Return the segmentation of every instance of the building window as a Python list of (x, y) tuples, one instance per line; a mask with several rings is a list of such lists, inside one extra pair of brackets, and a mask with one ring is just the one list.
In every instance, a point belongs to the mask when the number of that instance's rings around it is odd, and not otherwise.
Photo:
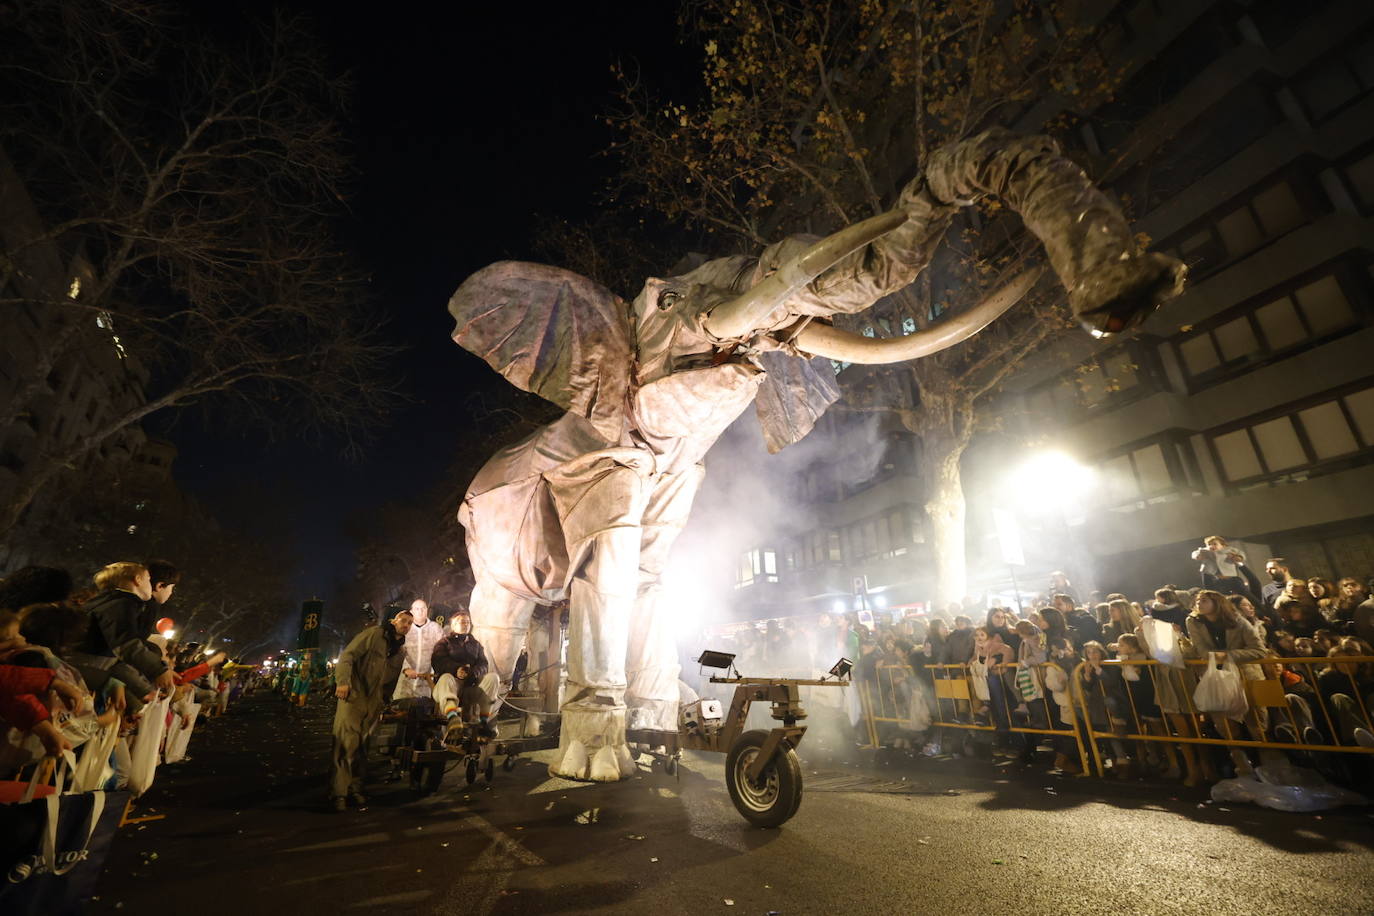
[(1280, 294), (1271, 292), (1220, 314), (1199, 328), (1174, 340), (1179, 360), (1193, 391), (1226, 380), (1288, 353), (1292, 349), (1310, 347), (1327, 338), (1358, 328), (1364, 321), (1353, 303), (1357, 297), (1348, 294), (1347, 287), (1355, 284), (1344, 269), (1326, 267), (1326, 273), (1307, 277)]
[(1329, 394), (1284, 408), (1276, 415), (1263, 415), (1246, 421), (1234, 428), (1227, 428), (1209, 434), (1209, 439), (1223, 477), (1232, 488), (1242, 489), (1252, 485), (1303, 479), (1332, 470), (1339, 470), (1374, 459), (1374, 387), (1367, 379), (1362, 385), (1335, 396)]
[(1374, 150), (1367, 150), (1339, 169), (1346, 183), (1362, 212), (1367, 214), (1374, 210)]
[(744, 588), (759, 582), (775, 583), (779, 581), (776, 551), (766, 548), (754, 548), (742, 554), (735, 588)]
[(1163, 388), (1162, 374), (1156, 371), (1153, 355), (1139, 340), (1097, 353), (1077, 367), (1031, 389), (1026, 396), (1026, 410), (1038, 417), (1071, 415), (1086, 411), (1123, 405)]
[(1173, 501), (1202, 492), (1201, 477), (1186, 431), (1170, 431), (1150, 440), (1134, 443), (1100, 461), (1105, 501), (1108, 507), (1118, 511), (1132, 511), (1154, 504)]
[(1318, 63), (1293, 81), (1293, 90), (1303, 103), (1313, 124), (1323, 123), (1345, 110), (1374, 90), (1374, 33), (1366, 33), (1345, 48), (1323, 54)]
[(1325, 211), (1318, 199), (1295, 174), (1275, 181), (1270, 180), (1248, 191), (1237, 201), (1208, 215), (1161, 244), (1160, 248), (1174, 251), (1188, 266), (1194, 279), (1207, 275), (1253, 252), (1269, 242), (1310, 221), (1311, 217)]

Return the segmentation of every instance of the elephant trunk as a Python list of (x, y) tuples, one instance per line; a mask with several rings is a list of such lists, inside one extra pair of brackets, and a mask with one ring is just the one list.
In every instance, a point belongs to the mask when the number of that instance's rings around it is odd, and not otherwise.
[(895, 209), (849, 226), (817, 242), (796, 257), (780, 265), (774, 272), (741, 295), (714, 308), (704, 322), (706, 330), (719, 341), (736, 339), (767, 325), (770, 316), (782, 309), (797, 292), (848, 255), (900, 226), (910, 218), (904, 209)]
[(797, 349), (814, 356), (820, 356), (843, 362), (863, 365), (896, 363), (928, 356), (964, 341), (981, 330), (1012, 307), (1026, 295), (1043, 273), (1043, 268), (1036, 267), (1023, 272), (970, 309), (923, 330), (902, 337), (881, 339), (868, 338), (825, 324), (809, 323), (791, 340)]

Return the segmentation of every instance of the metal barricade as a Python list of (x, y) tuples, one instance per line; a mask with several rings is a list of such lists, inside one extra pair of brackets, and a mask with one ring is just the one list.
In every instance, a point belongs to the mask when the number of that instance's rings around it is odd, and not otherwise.
[[(881, 746), (884, 731), (924, 731), (926, 727), (981, 732), (1000, 732), (1033, 736), (1037, 742), (1042, 735), (1073, 741), (1072, 754), (1065, 750), (1065, 755), (1075, 759), (1084, 773), (1089, 769), (1085, 730), (1075, 721), (1062, 721), (1065, 714), (1072, 720), (1079, 704), (1073, 693), (1080, 683), (1073, 674), (1046, 663), (1022, 668), (1014, 664), (988, 666), (989, 677), (997, 677), (1000, 681), (994, 689), (1006, 691), (1006, 721), (995, 721), (995, 704), (979, 698), (990, 691), (979, 691), (969, 665), (935, 664), (923, 666), (925, 676), (919, 679), (907, 665), (881, 664), (875, 667), (874, 677), (858, 681), (862, 716), (871, 748)], [(1057, 672), (1061, 675), (1072, 702), (1067, 706), (1058, 705), (1046, 680)], [(1026, 698), (1004, 679), (1023, 670), (1022, 680), (1029, 679), (1027, 693), (1040, 695)], [(930, 713), (927, 725), (916, 727), (923, 718), (911, 705), (925, 702)], [(1022, 705), (1026, 708), (1024, 724), (1019, 714)]]
[[(1361, 745), (1355, 738), (1357, 728), (1374, 735), (1370, 712), (1374, 704), (1374, 656), (1350, 656), (1286, 658), (1271, 656), (1238, 664), (1248, 703), (1242, 723), (1218, 714), (1198, 711), (1194, 696), (1200, 672), (1210, 661), (1206, 659), (1187, 659), (1181, 668), (1150, 659), (1107, 660), (1100, 670), (1083, 662), (1073, 673), (1078, 703), (1097, 776), (1105, 775), (1100, 741), (1176, 745), (1187, 755), (1192, 744), (1243, 750), (1247, 749), (1364, 755), (1374, 754), (1374, 748)], [(1217, 736), (1204, 733), (1204, 716), (1210, 719)], [(1129, 685), (1142, 683), (1147, 677), (1151, 693)]]

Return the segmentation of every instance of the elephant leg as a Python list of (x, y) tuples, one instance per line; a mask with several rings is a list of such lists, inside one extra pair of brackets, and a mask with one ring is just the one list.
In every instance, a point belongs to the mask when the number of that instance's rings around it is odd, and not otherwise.
[(561, 709), (560, 747), (549, 772), (555, 776), (596, 781), (614, 781), (633, 774), (635, 768), (625, 741), (625, 666), (628, 636), (637, 592), (642, 517), (647, 495), (646, 482), (651, 461), (635, 457), (634, 449), (617, 449), (613, 456), (602, 453), (585, 456), (547, 474), (570, 557), (568, 655), (567, 680)]
[(639, 583), (631, 626), (627, 660), (628, 687), (626, 696), (630, 728), (676, 731), (680, 693), (678, 677), (680, 672), (673, 615), (662, 607), (660, 580), (667, 563), (671, 548), (687, 521), (694, 498), (705, 472), (704, 466), (697, 465), (682, 473), (661, 475), (656, 481), (644, 511), (639, 562)]
[(500, 586), (493, 579), (479, 575), (470, 600), (470, 612), (473, 623), (473, 634), (484, 649), (492, 674), (496, 675), (496, 691), (489, 696), (497, 709), (504, 698), (504, 685), (509, 683), (517, 660), (523, 647), (528, 627), (536, 602), (515, 594)]

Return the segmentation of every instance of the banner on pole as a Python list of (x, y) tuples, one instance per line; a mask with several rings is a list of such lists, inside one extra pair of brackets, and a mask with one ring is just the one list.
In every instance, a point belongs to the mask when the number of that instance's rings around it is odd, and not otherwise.
[(298, 640), (298, 649), (314, 649), (319, 647), (319, 636), (323, 610), (323, 602), (317, 599), (313, 599), (302, 602), (301, 622)]

